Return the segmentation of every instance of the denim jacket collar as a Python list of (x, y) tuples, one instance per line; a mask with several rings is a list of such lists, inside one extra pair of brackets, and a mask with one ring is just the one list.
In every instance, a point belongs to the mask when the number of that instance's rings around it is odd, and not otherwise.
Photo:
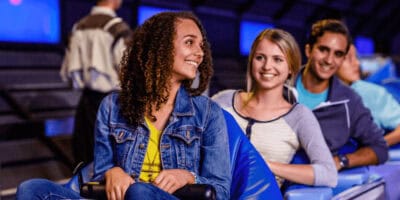
[(194, 108), (192, 98), (182, 85), (178, 91), (176, 98), (175, 105), (172, 115), (177, 116), (193, 116), (194, 114)]

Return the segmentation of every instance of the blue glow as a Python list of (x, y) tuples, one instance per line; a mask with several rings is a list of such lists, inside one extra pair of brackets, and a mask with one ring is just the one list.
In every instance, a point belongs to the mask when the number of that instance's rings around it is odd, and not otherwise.
[(146, 20), (152, 16), (161, 12), (167, 11), (171, 11), (170, 9), (158, 7), (148, 6), (139, 6), (138, 9), (138, 25), (139, 25), (143, 24), (145, 20)]
[(274, 25), (266, 23), (257, 22), (245, 20), (241, 22), (240, 27), (240, 51), (241, 55), (246, 56), (248, 55), (251, 49), (251, 46), (254, 40), (260, 32), (267, 28), (272, 28), (275, 26)]
[(374, 42), (372, 38), (360, 36), (357, 36), (354, 41), (354, 43), (359, 54), (362, 55), (369, 55), (373, 54), (375, 50), (374, 47)]
[(67, 118), (53, 119), (49, 119), (45, 120), (45, 135), (48, 136), (55, 136), (59, 135), (72, 134), (74, 126), (74, 117), (69, 117)]
[(7, 42), (36, 43), (58, 43), (60, 40), (60, 25), (59, 0), (1, 0), (0, 3), (0, 41)]

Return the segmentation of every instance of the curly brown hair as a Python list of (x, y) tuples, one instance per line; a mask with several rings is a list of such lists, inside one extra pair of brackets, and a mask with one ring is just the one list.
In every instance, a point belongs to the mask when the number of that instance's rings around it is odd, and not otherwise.
[(176, 36), (176, 22), (182, 19), (189, 19), (195, 22), (199, 28), (203, 38), (203, 49), (204, 55), (202, 63), (198, 66), (199, 80), (199, 86), (196, 88), (191, 88), (193, 80), (185, 80), (181, 83), (188, 93), (193, 96), (200, 95), (207, 87), (213, 72), (210, 46), (206, 38), (205, 30), (197, 17), (192, 12), (162, 12), (146, 20), (143, 25), (136, 28), (133, 33), (132, 40), (124, 54), (121, 63), (120, 79), (121, 83), (121, 89), (119, 97), (120, 107), (122, 115), (127, 119), (127, 121), (135, 126), (143, 122), (145, 114), (152, 116), (151, 109), (154, 106), (156, 110), (159, 110), (162, 104), (166, 103), (169, 97), (170, 81), (172, 74), (172, 70), (174, 54), (174, 40)]

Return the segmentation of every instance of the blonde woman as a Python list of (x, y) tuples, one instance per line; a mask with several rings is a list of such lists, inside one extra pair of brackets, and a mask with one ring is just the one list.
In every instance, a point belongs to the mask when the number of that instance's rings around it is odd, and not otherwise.
[[(253, 43), (248, 61), (247, 76), (247, 91), (237, 90), (226, 90), (214, 95), (213, 99), (234, 116), (236, 120), (276, 176), (279, 185), (281, 186), (284, 180), (302, 184), (334, 187), (337, 183), (337, 172), (330, 152), (323, 138), (319, 124), (312, 112), (304, 106), (295, 102), (295, 91), (290, 87), (292, 77), (296, 77), (301, 61), (300, 52), (296, 41), (288, 32), (278, 29), (267, 29), (260, 33)], [(290, 164), (295, 152), (304, 149), (312, 164)]]

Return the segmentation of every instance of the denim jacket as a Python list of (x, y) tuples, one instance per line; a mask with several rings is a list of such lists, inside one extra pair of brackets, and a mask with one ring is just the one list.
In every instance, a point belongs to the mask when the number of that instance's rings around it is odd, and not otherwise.
[[(176, 98), (174, 109), (167, 124), (162, 133), (160, 140), (160, 148), (162, 169), (183, 169), (196, 173), (196, 183), (201, 184), (210, 184), (216, 189), (217, 195), (217, 199), (228, 199), (229, 195), (231, 180), (229, 146), (226, 125), (222, 111), (219, 106), (207, 97), (201, 96), (190, 96), (185, 89), (181, 87)], [(129, 124), (120, 113), (120, 108), (118, 100), (118, 93), (114, 92), (103, 99), (98, 112), (95, 131), (94, 180), (102, 180), (106, 171), (111, 168), (117, 166), (121, 167), (125, 172), (129, 174), (137, 181), (140, 173), (146, 152), (149, 139), (149, 130), (145, 122), (136, 127)]]

